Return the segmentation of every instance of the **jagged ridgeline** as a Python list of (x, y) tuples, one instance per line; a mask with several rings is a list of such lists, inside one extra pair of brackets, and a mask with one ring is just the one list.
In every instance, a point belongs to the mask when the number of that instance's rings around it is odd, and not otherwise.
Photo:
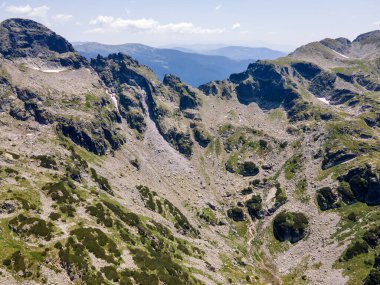
[(11, 19), (0, 23), (0, 284), (9, 284), (281, 284), (380, 284), (380, 256), (380, 32), (371, 32), (360, 36), (352, 42), (346, 39), (327, 39), (301, 47), (288, 56), (275, 60), (252, 63), (245, 72), (231, 75), (229, 79), (209, 83), (196, 88), (186, 85), (176, 75), (167, 75), (161, 83), (149, 68), (123, 54), (112, 54), (106, 57), (98, 56), (89, 62), (78, 54), (69, 42), (40, 24), (29, 20)]

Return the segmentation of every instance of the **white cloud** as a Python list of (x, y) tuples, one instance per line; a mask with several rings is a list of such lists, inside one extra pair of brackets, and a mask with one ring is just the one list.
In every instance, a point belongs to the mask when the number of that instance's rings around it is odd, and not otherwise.
[(12, 6), (6, 6), (5, 9), (8, 12), (25, 16), (32, 18), (46, 18), (47, 14), (50, 9), (50, 8), (44, 5), (43, 6), (33, 7), (29, 5), (21, 6), (16, 6), (10, 5)]
[(0, 5), (0, 9), (1, 9), (5, 8), (7, 3), (5, 2), (4, 2)]
[(216, 10), (220, 10), (222, 7), (222, 5), (220, 4), (216, 6), (215, 9)]
[(184, 34), (219, 34), (224, 32), (224, 29), (213, 29), (200, 27), (196, 26), (192, 23), (186, 22), (162, 24), (157, 21), (153, 19), (148, 19), (144, 18), (133, 20), (131, 19), (115, 18), (111, 16), (98, 16), (98, 17), (90, 21), (90, 25), (96, 25), (97, 27), (93, 29), (88, 31), (89, 32), (121, 31), (126, 30), (133, 32), (170, 32)]
[(377, 26), (380, 25), (380, 21), (377, 21), (372, 24)]
[(246, 30), (238, 32), (243, 35), (245, 35), (249, 33), (249, 31)]
[(55, 14), (57, 15), (53, 15), (52, 18), (54, 21), (64, 23), (70, 21), (73, 17), (73, 15), (67, 14)]
[(240, 23), (237, 23), (233, 24), (231, 28), (234, 30), (238, 29), (242, 26), (241, 25)]

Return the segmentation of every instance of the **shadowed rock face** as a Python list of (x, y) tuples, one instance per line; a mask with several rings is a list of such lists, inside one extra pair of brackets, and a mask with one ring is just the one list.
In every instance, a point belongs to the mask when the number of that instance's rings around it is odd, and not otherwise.
[(6, 58), (37, 58), (49, 61), (53, 63), (58, 63), (65, 67), (68, 66), (78, 68), (83, 65), (87, 64), (85, 59), (75, 52), (75, 51), (71, 44), (62, 37), (40, 24), (31, 20), (21, 19), (10, 19), (0, 23), (0, 53)]
[(164, 76), (163, 84), (171, 88), (177, 93), (180, 98), (180, 110), (191, 109), (192, 109), (196, 108), (199, 104), (197, 101), (196, 94), (186, 85), (181, 82), (180, 78), (174, 75), (169, 74)]
[(322, 211), (324, 211), (335, 208), (337, 207), (336, 203), (338, 198), (337, 195), (335, 195), (330, 187), (323, 187), (317, 191), (317, 201), (319, 206)]
[(352, 192), (355, 196), (358, 201), (363, 202), (369, 205), (380, 205), (380, 185), (379, 170), (374, 169), (373, 170), (371, 166), (367, 165), (365, 166), (352, 169), (344, 176), (339, 178), (340, 181), (348, 182)]
[(292, 101), (298, 97), (296, 93), (287, 85), (286, 75), (289, 71), (285, 68), (282, 68), (276, 65), (258, 61), (258, 62), (251, 64), (248, 68), (246, 72), (238, 74), (234, 74), (230, 76), (230, 81), (236, 84), (236, 93), (239, 101), (244, 104), (248, 104), (255, 101), (261, 108), (267, 108), (269, 104), (273, 109), (282, 105), (288, 106)]
[(105, 124), (101, 125), (88, 123), (82, 123), (69, 120), (65, 120), (67, 121), (60, 122), (57, 127), (60, 132), (65, 136), (70, 138), (73, 142), (83, 147), (89, 151), (95, 154), (100, 155), (104, 155), (109, 147), (108, 148), (108, 144), (112, 150), (116, 150), (120, 148), (125, 142), (124, 138)]

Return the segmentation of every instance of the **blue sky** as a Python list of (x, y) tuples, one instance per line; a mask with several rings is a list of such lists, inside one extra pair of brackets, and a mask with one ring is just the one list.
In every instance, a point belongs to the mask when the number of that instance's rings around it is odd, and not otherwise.
[(338, 37), (342, 36), (351, 39), (362, 33), (380, 28), (380, 6), (379, 0), (263, 0), (181, 0), (132, 0), (128, 1), (114, 0), (101, 1), (87, 0), (55, 0), (51, 1), (37, 0), (22, 0), (0, 1), (0, 20), (12, 17), (30, 18), (41, 22), (71, 41), (94, 41), (113, 44), (126, 43), (141, 43), (155, 46), (201, 44), (219, 44), (257, 46), (264, 45), (276, 48), (289, 49), (313, 41), (328, 37)]

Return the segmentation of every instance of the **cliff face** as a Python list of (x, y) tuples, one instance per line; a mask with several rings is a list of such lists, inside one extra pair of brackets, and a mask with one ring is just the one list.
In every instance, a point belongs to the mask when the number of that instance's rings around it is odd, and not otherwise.
[[(253, 62), (244, 73), (232, 74), (227, 80), (211, 82), (196, 89), (184, 84), (176, 75), (167, 75), (161, 83), (149, 68), (122, 54), (99, 56), (89, 63), (75, 52), (69, 42), (34, 21), (11, 19), (0, 24), (0, 230), (1, 284), (55, 282), (59, 284), (245, 284), (290, 281), (294, 284), (343, 284), (377, 277), (365, 263), (358, 276), (349, 270), (351, 259), (364, 254), (369, 261), (376, 252), (378, 206), (380, 202), (379, 163), (380, 144), (379, 127), (380, 102), (379, 95), (378, 32), (361, 35), (353, 42), (341, 38), (334, 40), (328, 39), (302, 47), (289, 56), (278, 60)], [(342, 56), (362, 56), (351, 60)], [(365, 226), (370, 232), (362, 234)]]

